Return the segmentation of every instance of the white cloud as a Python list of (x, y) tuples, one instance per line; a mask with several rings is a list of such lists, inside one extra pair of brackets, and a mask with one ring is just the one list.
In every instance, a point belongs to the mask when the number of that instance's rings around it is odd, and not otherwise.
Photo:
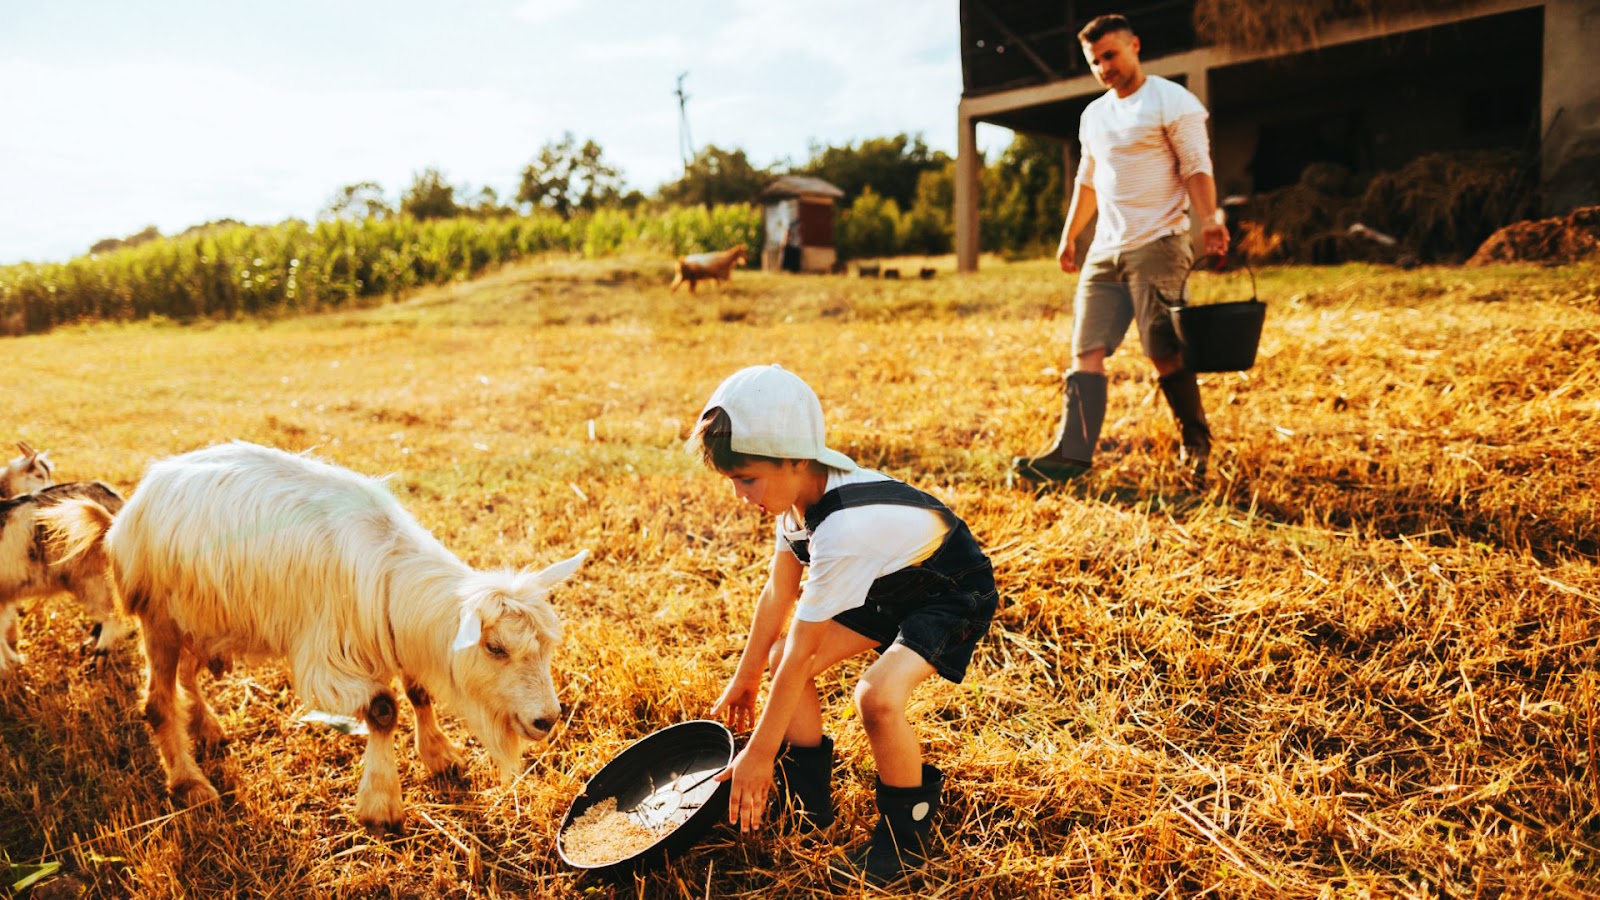
[(582, 0), (522, 0), (512, 11), (513, 17), (524, 22), (535, 24), (545, 24), (561, 18), (573, 11), (579, 9), (583, 6)]

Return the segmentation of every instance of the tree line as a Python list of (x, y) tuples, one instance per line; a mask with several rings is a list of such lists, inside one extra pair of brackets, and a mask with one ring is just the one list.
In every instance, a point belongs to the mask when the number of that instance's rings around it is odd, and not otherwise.
[[(516, 193), (505, 198), (492, 188), (457, 185), (438, 166), (423, 169), (394, 197), (377, 181), (361, 181), (336, 188), (319, 213), (318, 221), (489, 219), (550, 214), (566, 222), (603, 211), (661, 214), (674, 208), (736, 206), (754, 203), (761, 190), (783, 174), (819, 177), (842, 189), (835, 238), (842, 259), (949, 252), (953, 248), (954, 159), (947, 153), (929, 148), (920, 135), (897, 134), (838, 146), (814, 144), (805, 163), (759, 166), (742, 150), (706, 145), (686, 166), (681, 176), (648, 194), (626, 187), (623, 173), (596, 141), (567, 134), (542, 146), (518, 174)], [(1059, 143), (1020, 136), (983, 171), (980, 244), (985, 250), (1010, 255), (1035, 255), (1053, 247), (1061, 229), (1064, 183)], [(89, 252), (103, 254), (164, 238), (153, 225), (134, 235), (98, 241)], [(230, 219), (196, 226), (174, 237), (240, 224)]]

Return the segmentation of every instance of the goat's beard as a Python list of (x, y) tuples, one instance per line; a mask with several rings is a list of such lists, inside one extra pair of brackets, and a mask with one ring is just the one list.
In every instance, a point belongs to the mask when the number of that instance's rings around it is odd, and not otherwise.
[(469, 729), (482, 745), (498, 770), (502, 784), (509, 784), (520, 774), (522, 767), (522, 747), (524, 739), (517, 730), (512, 717), (492, 712), (481, 707), (474, 706), (462, 714)]

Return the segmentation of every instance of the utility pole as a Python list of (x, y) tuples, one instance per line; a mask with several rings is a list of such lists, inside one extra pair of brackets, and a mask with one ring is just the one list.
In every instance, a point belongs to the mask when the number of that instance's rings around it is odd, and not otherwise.
[(686, 106), (688, 97), (684, 89), (684, 80), (689, 72), (685, 71), (678, 76), (676, 93), (680, 110), (680, 123), (679, 144), (680, 154), (686, 175), (695, 153), (694, 145), (690, 134)]

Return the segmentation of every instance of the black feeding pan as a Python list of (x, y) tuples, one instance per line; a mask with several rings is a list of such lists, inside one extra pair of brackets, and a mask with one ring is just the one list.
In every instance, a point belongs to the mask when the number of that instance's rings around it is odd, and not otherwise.
[[(722, 724), (709, 720), (696, 720), (669, 726), (636, 741), (589, 779), (563, 818), (557, 840), (558, 853), (569, 866), (601, 873), (650, 867), (692, 846), (717, 822), (726, 818), (730, 785), (713, 777), (731, 764), (735, 754), (734, 736)], [(614, 797), (617, 809), (635, 823), (660, 832), (656, 842), (623, 858), (601, 862), (585, 862), (570, 855), (566, 843), (568, 827), (593, 806)]]

